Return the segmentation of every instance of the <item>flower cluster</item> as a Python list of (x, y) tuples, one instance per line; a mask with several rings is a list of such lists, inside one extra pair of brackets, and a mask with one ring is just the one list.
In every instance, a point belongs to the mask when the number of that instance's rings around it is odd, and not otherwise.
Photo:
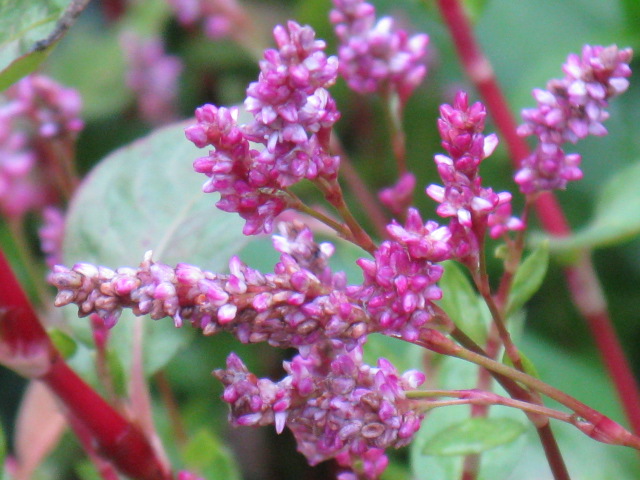
[(354, 91), (364, 94), (377, 92), (385, 94), (396, 92), (404, 104), (425, 76), (427, 67), (423, 64), (429, 37), (425, 34), (418, 34), (410, 38), (405, 30), (394, 30), (392, 17), (383, 17), (376, 22), (375, 7), (363, 0), (333, 0), (334, 8), (330, 14), (330, 20), (335, 26), (335, 32), (341, 43), (339, 47), (340, 73)]
[(498, 141), (495, 134), (483, 136), (486, 108), (479, 102), (469, 106), (466, 93), (460, 92), (456, 94), (454, 105), (442, 105), (440, 109), (441, 117), (437, 122), (443, 146), (450, 156), (436, 155), (435, 161), (444, 186), (430, 185), (425, 192), (440, 204), (436, 212), (443, 217), (452, 217), (449, 226), (454, 257), (475, 268), (478, 253), (480, 246), (479, 242), (484, 236), (488, 224), (492, 225), (490, 233), (494, 236), (501, 234), (507, 229), (516, 230), (524, 227), (520, 221), (511, 217), (505, 217), (504, 205), (509, 205), (512, 195), (507, 192), (496, 193), (490, 188), (483, 188), (479, 171), (480, 163), (494, 151)]
[(629, 48), (620, 50), (615, 46), (604, 47), (585, 45), (581, 56), (571, 53), (563, 67), (565, 78), (551, 80), (547, 85), (547, 90), (535, 89), (533, 95), (538, 104), (536, 108), (522, 110), (522, 115), (525, 123), (519, 127), (518, 133), (523, 136), (535, 135), (539, 142), (533, 153), (522, 161), (521, 168), (516, 174), (515, 179), (524, 194), (531, 194), (545, 190), (564, 189), (568, 181), (577, 180), (583, 177), (579, 166), (581, 159), (580, 154), (566, 154), (561, 146), (566, 142), (575, 143), (589, 135), (604, 136), (607, 132), (602, 123), (610, 116), (606, 110), (608, 100), (624, 92), (627, 88), (629, 83), (627, 79), (631, 73), (629, 65), (633, 52)]
[[(325, 42), (315, 39), (315, 34), (310, 27), (303, 27), (294, 22), (288, 22), (288, 30), (281, 26), (274, 28), (274, 37), (279, 48), (267, 50), (260, 64), (261, 72), (258, 81), (248, 86), (245, 107), (255, 118), (248, 125), (238, 125), (238, 110), (206, 105), (195, 111), (198, 123), (186, 129), (186, 137), (200, 148), (210, 145), (216, 149), (207, 156), (196, 160), (194, 168), (210, 177), (204, 188), (205, 192), (219, 192), (222, 198), (216, 205), (224, 211), (238, 212), (247, 222), (243, 231), (248, 235), (272, 231), (274, 218), (289, 206), (286, 188), (305, 178), (312, 180), (319, 178), (335, 181), (339, 165), (339, 158), (328, 154), (329, 134), (339, 115), (334, 101), (326, 89), (335, 82), (337, 71), (337, 58), (324, 55)], [(254, 142), (264, 147), (261, 151), (251, 148), (249, 142)]]
[(153, 261), (149, 251), (138, 269), (124, 267), (114, 270), (83, 263), (70, 268), (55, 266), (48, 280), (60, 290), (55, 300), (57, 306), (73, 303), (77, 305), (81, 316), (98, 313), (110, 327), (116, 323), (123, 308), (131, 308), (136, 315), (150, 315), (153, 320), (171, 316), (178, 327), (187, 319), (206, 334), (213, 334), (223, 330), (231, 332), (245, 343), (267, 342), (274, 346), (303, 348), (326, 338), (338, 338), (351, 347), (363, 340), (368, 331), (367, 318), (362, 308), (347, 295), (344, 274), (331, 272), (326, 262), (333, 249), (314, 243), (309, 231), (295, 225), (283, 229), (287, 237), (279, 236), (273, 244), (282, 254), (272, 274), (263, 274), (245, 265), (235, 256), (229, 261), (230, 274), (215, 274), (187, 264), (178, 264), (175, 268)]
[(126, 79), (127, 85), (136, 95), (139, 113), (144, 120), (156, 125), (169, 122), (177, 117), (176, 104), (178, 89), (177, 81), (183, 67), (182, 63), (178, 57), (165, 54), (163, 41), (159, 38), (142, 39), (130, 32), (121, 37), (121, 42), (126, 59), (128, 69)]
[(374, 259), (361, 259), (356, 262), (364, 271), (364, 284), (360, 287), (351, 287), (353, 295), (358, 296), (363, 302), (376, 330), (391, 335), (397, 335), (411, 342), (415, 341), (419, 338), (420, 330), (433, 327), (430, 321), (434, 318), (433, 301), (441, 298), (442, 292), (436, 283), (442, 275), (444, 269), (435, 263), (449, 258), (451, 253), (447, 242), (450, 236), (448, 229), (430, 221), (423, 223), (417, 210), (409, 209), (405, 226), (401, 226), (394, 221), (387, 229), (392, 240), (383, 242), (374, 254)]
[(231, 405), (231, 421), (237, 425), (263, 425), (274, 424), (279, 433), (287, 426), (296, 438), (299, 451), (314, 465), (329, 458), (336, 458), (341, 465), (354, 469), (356, 463), (362, 461), (361, 473), (367, 478), (378, 478), (387, 465), (384, 448), (406, 446), (420, 426), (422, 415), (413, 410), (410, 401), (406, 399), (405, 390), (416, 388), (424, 382), (424, 375), (416, 371), (410, 371), (401, 376), (387, 360), (379, 359), (377, 368), (364, 364), (360, 346), (349, 351), (337, 341), (319, 343), (313, 346), (306, 356), (299, 355), (283, 365), (289, 375), (279, 382), (256, 378), (234, 353), (228, 357), (226, 370), (216, 370), (215, 374), (225, 386), (223, 399)]
[(239, 27), (244, 23), (245, 15), (241, 7), (236, 0), (168, 0), (168, 3), (173, 7), (179, 23), (187, 27), (191, 27), (201, 23), (204, 31), (207, 36), (213, 39), (218, 39), (233, 35), (235, 29)]
[(84, 127), (79, 115), (81, 104), (80, 96), (75, 90), (64, 88), (50, 78), (40, 75), (31, 75), (24, 78), (5, 91), (0, 109), (0, 213), (10, 218), (21, 218), (27, 211), (39, 209), (55, 200), (55, 189), (50, 179), (56, 176), (45, 174), (57, 167), (45, 152), (47, 142), (56, 140), (73, 141), (77, 133)]

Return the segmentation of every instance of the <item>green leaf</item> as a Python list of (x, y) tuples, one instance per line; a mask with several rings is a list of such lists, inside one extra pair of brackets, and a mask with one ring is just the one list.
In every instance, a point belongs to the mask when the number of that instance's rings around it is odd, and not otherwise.
[[(215, 271), (226, 269), (229, 257), (239, 251), (248, 242), (242, 234), (242, 221), (238, 216), (222, 212), (214, 206), (217, 196), (200, 192), (204, 177), (192, 171), (192, 161), (203, 153), (184, 138), (185, 122), (164, 128), (113, 153), (98, 165), (87, 177), (72, 200), (67, 219), (64, 253), (65, 263), (88, 262), (115, 268), (122, 266), (138, 266), (146, 250), (154, 250), (154, 260), (173, 265), (181, 261), (194, 264), (202, 268)], [(145, 371), (150, 374), (160, 368), (188, 343), (194, 331), (190, 326), (180, 329), (175, 328), (171, 319), (145, 322), (145, 341), (150, 346), (144, 349)], [(115, 349), (123, 364), (125, 371), (129, 371), (133, 321), (129, 312), (124, 312), (120, 322), (111, 331), (110, 346)], [(75, 307), (65, 309), (76, 338), (91, 344), (90, 322), (86, 319), (78, 319)]]
[(241, 480), (240, 471), (230, 451), (212, 431), (206, 429), (202, 429), (193, 436), (185, 447), (182, 453), (183, 460), (188, 470), (192, 469), (207, 478), (218, 478), (228, 480)]
[(56, 348), (62, 355), (65, 359), (73, 356), (77, 349), (77, 344), (74, 339), (65, 333), (58, 329), (53, 329), (48, 331), (48, 335)]
[[(534, 377), (539, 378), (539, 374), (533, 362), (519, 349), (519, 354), (522, 365), (525, 373), (526, 373)], [(503, 354), (502, 363), (503, 363), (509, 366), (514, 367), (514, 365), (511, 359), (505, 351)]]
[(66, 7), (70, 0), (0, 0), (0, 91), (34, 70), (50, 52), (57, 38), (52, 41), (48, 38), (56, 29), (56, 23), (64, 13)]
[(457, 263), (450, 261), (444, 262), (445, 270), (439, 284), (444, 294), (439, 303), (456, 325), (479, 344), (483, 344), (486, 339), (487, 331), (487, 324), (486, 319), (490, 317), (487, 307)]
[(522, 263), (519, 267), (515, 275), (510, 293), (506, 316), (508, 318), (522, 308), (527, 301), (538, 291), (546, 274), (549, 261), (549, 247), (548, 242), (544, 241), (539, 244), (534, 250)]
[[(417, 480), (459, 480), (462, 476), (464, 455), (439, 455), (425, 454), (425, 450), (429, 451), (429, 445), (438, 444), (440, 437), (454, 431), (470, 419), (469, 409), (468, 405), (461, 405), (437, 408), (429, 412), (410, 448), (413, 478)], [(504, 480), (520, 461), (529, 440), (526, 435), (517, 435), (509, 441), (497, 444), (482, 453), (480, 470), (478, 474), (478, 480)], [(451, 389), (468, 389), (477, 384), (478, 376), (478, 368), (474, 365), (452, 357), (443, 357), (428, 381), (434, 388)], [(533, 429), (527, 424), (526, 416), (517, 409), (496, 406), (489, 409), (488, 420), (508, 421), (520, 424), (521, 431)], [(496, 392), (503, 395), (503, 390), (496, 386)], [(455, 448), (452, 443), (448, 448)], [(469, 448), (468, 444), (463, 448)]]
[(621, 243), (640, 233), (640, 196), (638, 192), (640, 188), (640, 161), (618, 172), (610, 178), (599, 192), (596, 202), (596, 206), (593, 218), (587, 226), (570, 237), (561, 239), (551, 239), (550, 244), (553, 253), (562, 253), (581, 248), (597, 248)]
[(435, 455), (446, 456), (479, 454), (498, 446), (512, 442), (526, 430), (523, 424), (510, 418), (500, 417), (489, 418), (485, 417), (477, 417), (468, 419), (453, 425), (432, 438), (424, 447), (423, 454), (428, 455)]
[(0, 480), (2, 480), (4, 476), (5, 457), (6, 453), (6, 443), (5, 436), (3, 430), (2, 424), (0, 421)]

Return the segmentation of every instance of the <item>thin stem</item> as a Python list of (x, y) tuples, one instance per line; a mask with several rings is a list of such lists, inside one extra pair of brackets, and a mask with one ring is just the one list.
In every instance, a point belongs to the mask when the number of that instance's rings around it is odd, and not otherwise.
[(398, 170), (398, 177), (407, 172), (406, 155), (406, 138), (402, 124), (403, 106), (398, 94), (393, 88), (389, 88), (390, 91), (383, 96), (385, 113), (387, 117), (387, 122), (390, 128), (392, 147)]
[(572, 423), (589, 436), (597, 440), (607, 443), (628, 446), (640, 450), (640, 439), (607, 417), (560, 390), (540, 380), (525, 373), (458, 345), (436, 330), (428, 330), (422, 334), (418, 343), (430, 350), (463, 359), (522, 384), (529, 388), (545, 395), (570, 409), (576, 414)]
[(161, 370), (154, 377), (155, 382), (161, 398), (169, 417), (172, 428), (172, 432), (175, 437), (176, 443), (180, 446), (186, 445), (188, 439), (184, 423), (179, 411), (179, 406), (165, 372)]
[(376, 246), (369, 235), (362, 227), (353, 215), (345, 201), (339, 184), (336, 179), (330, 183), (322, 179), (318, 179), (315, 183), (324, 194), (326, 199), (338, 212), (344, 221), (351, 233), (351, 237), (355, 243), (368, 252), (373, 255), (376, 249)]
[[(499, 405), (518, 409), (524, 412), (530, 413), (556, 419), (568, 423), (574, 424), (574, 416), (539, 404), (534, 404), (519, 400), (505, 397), (491, 392), (476, 390), (427, 390), (423, 391), (410, 391), (406, 393), (407, 398), (415, 399), (429, 399), (435, 396), (439, 397), (444, 396), (463, 399), (465, 403), (472, 405)], [(437, 402), (430, 402), (424, 405), (424, 409), (431, 409), (433, 405), (438, 406), (442, 406)]]
[[(565, 274), (574, 303), (587, 322), (604, 363), (613, 381), (626, 414), (634, 431), (640, 434), (640, 390), (613, 327), (601, 286), (596, 275), (590, 256), (585, 255), (579, 263), (565, 268)], [(514, 167), (519, 168), (519, 162), (530, 154), (529, 148), (523, 138), (517, 135), (515, 122), (489, 61), (483, 54), (475, 38), (469, 21), (459, 0), (438, 0), (439, 8), (448, 27), (465, 70), (483, 98), (508, 148)], [(564, 236), (570, 235), (571, 231), (566, 218), (554, 195), (548, 191), (535, 197), (535, 209), (544, 229), (551, 235)], [(595, 309), (592, 302), (583, 305), (584, 292), (595, 293), (597, 299), (603, 300)]]
[(340, 167), (341, 176), (357, 199), (373, 225), (378, 236), (382, 238), (386, 236), (386, 227), (388, 220), (377, 199), (366, 185), (353, 165), (350, 158), (343, 148), (341, 143), (336, 135), (331, 135), (331, 151), (339, 155), (341, 160)]
[(287, 192), (291, 198), (289, 205), (290, 207), (314, 218), (318, 220), (331, 228), (341, 237), (359, 246), (360, 246), (356, 239), (354, 237), (351, 230), (344, 225), (319, 211), (308, 206), (294, 194), (288, 190)]

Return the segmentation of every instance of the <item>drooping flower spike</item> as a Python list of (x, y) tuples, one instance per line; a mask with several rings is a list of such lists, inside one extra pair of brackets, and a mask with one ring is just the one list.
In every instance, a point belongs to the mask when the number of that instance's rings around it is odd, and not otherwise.
[(226, 370), (216, 370), (215, 375), (226, 386), (222, 398), (231, 405), (230, 420), (237, 425), (274, 425), (279, 433), (287, 426), (296, 438), (298, 449), (312, 465), (334, 457), (341, 465), (353, 469), (361, 462), (362, 478), (377, 479), (389, 463), (384, 454), (386, 448), (398, 448), (408, 444), (420, 426), (423, 415), (412, 408), (412, 403), (405, 397), (405, 391), (416, 388), (424, 382), (424, 374), (412, 370), (400, 376), (392, 364), (385, 359), (380, 359), (376, 368), (363, 363), (361, 347), (347, 351), (339, 341), (316, 343), (306, 356), (297, 356), (283, 366), (289, 375), (277, 383), (267, 379), (259, 379), (249, 372), (241, 360), (234, 353), (228, 357)]
[(150, 315), (153, 320), (171, 316), (178, 327), (186, 320), (209, 335), (228, 330), (244, 343), (268, 342), (271, 346), (304, 348), (324, 339), (339, 339), (350, 347), (357, 345), (374, 326), (369, 325), (367, 315), (357, 301), (349, 296), (346, 290), (346, 279), (343, 273), (332, 273), (326, 262), (333, 249), (324, 244), (315, 244), (309, 231), (296, 224), (284, 227), (283, 236), (277, 236), (274, 245), (282, 254), (272, 273), (264, 274), (247, 266), (234, 256), (229, 262), (230, 274), (220, 274), (204, 271), (193, 265), (178, 264), (175, 268), (153, 261), (149, 252), (138, 268), (120, 268), (113, 270), (88, 264), (76, 264), (72, 269), (56, 265), (48, 280), (60, 290), (55, 300), (58, 307), (72, 303), (78, 305), (80, 316), (98, 313), (108, 326), (114, 326), (124, 308), (131, 309), (135, 315)]

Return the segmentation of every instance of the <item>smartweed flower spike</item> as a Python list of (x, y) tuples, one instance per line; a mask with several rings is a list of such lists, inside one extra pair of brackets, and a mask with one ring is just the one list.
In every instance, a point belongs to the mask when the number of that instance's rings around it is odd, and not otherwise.
[(386, 94), (390, 91), (396, 91), (404, 105), (426, 74), (426, 67), (423, 63), (429, 38), (426, 34), (418, 34), (410, 38), (405, 30), (394, 30), (393, 19), (389, 17), (383, 17), (376, 22), (376, 14), (374, 6), (361, 0), (333, 0), (334, 8), (330, 14), (330, 20), (335, 26), (336, 35), (341, 42), (339, 47), (340, 73), (346, 80), (350, 88), (361, 94), (374, 93)]
[(54, 167), (50, 165), (44, 165), (40, 149), (44, 143), (56, 139), (64, 139), (75, 140), (76, 135), (83, 127), (83, 122), (80, 118), (81, 100), (77, 91), (63, 87), (49, 78), (41, 75), (30, 75), (21, 80), (4, 92), (0, 106), (0, 213), (10, 218), (21, 218), (27, 211), (39, 209), (55, 200), (56, 195), (53, 188), (44, 176), (38, 173)]
[(388, 462), (383, 451), (390, 447), (398, 448), (407, 445), (420, 426), (423, 415), (413, 410), (405, 395), (406, 390), (418, 388), (425, 380), (423, 373), (412, 370), (400, 376), (390, 362), (381, 358), (376, 369), (363, 363), (361, 346), (349, 351), (337, 341), (315, 343), (306, 357), (298, 355), (290, 362), (284, 362), (284, 367), (289, 375), (277, 383), (267, 379), (257, 379), (234, 353), (227, 360), (227, 370), (215, 370), (215, 375), (226, 386), (222, 398), (231, 405), (231, 421), (237, 425), (263, 425), (274, 424), (279, 433), (287, 426), (296, 438), (299, 450), (312, 465), (334, 457), (343, 466), (353, 468), (361, 460), (363, 478), (378, 479)]
[(230, 331), (244, 343), (268, 342), (271, 346), (304, 348), (326, 338), (340, 339), (351, 347), (363, 340), (369, 329), (366, 314), (358, 304), (347, 295), (345, 274), (331, 272), (326, 262), (333, 249), (313, 243), (310, 232), (295, 224), (283, 230), (288, 237), (277, 237), (274, 246), (283, 253), (272, 274), (263, 274), (242, 263), (236, 256), (229, 263), (230, 274), (215, 274), (187, 264), (178, 264), (175, 268), (153, 261), (149, 252), (138, 269), (124, 268), (113, 270), (88, 264), (77, 264), (71, 269), (56, 265), (48, 280), (59, 289), (55, 306), (76, 303), (82, 316), (98, 313), (110, 327), (115, 324), (123, 308), (130, 308), (136, 316), (148, 314), (154, 319), (172, 317), (177, 327), (187, 320), (207, 334), (213, 334), (223, 330)]
[(520, 221), (514, 218), (505, 216), (505, 209), (500, 207), (510, 204), (511, 194), (507, 192), (496, 193), (490, 188), (483, 188), (479, 174), (480, 163), (492, 153), (497, 145), (498, 140), (495, 134), (483, 135), (486, 108), (479, 102), (469, 106), (466, 93), (460, 91), (455, 98), (453, 106), (443, 104), (440, 109), (441, 117), (437, 122), (443, 146), (450, 156), (436, 155), (434, 159), (444, 186), (430, 185), (425, 192), (440, 204), (436, 212), (443, 217), (452, 217), (449, 227), (452, 237), (453, 257), (475, 268), (479, 246), (478, 241), (483, 237), (488, 224), (492, 226), (490, 233), (496, 236), (502, 234), (506, 229), (516, 230), (524, 227)]
[(579, 166), (581, 159), (580, 154), (566, 154), (561, 146), (566, 142), (575, 143), (589, 135), (603, 136), (608, 133), (602, 123), (610, 116), (606, 110), (608, 100), (626, 91), (629, 83), (627, 79), (631, 73), (629, 65), (633, 51), (628, 48), (620, 50), (615, 45), (607, 47), (585, 45), (581, 56), (571, 53), (563, 67), (565, 78), (551, 80), (547, 85), (547, 90), (535, 89), (533, 95), (539, 105), (535, 108), (523, 110), (522, 115), (525, 122), (517, 131), (522, 136), (536, 136), (539, 142), (533, 153), (522, 161), (521, 169), (515, 174), (515, 180), (524, 194), (531, 194), (547, 190), (564, 189), (568, 181), (577, 180), (583, 177)]
[[(274, 218), (290, 205), (284, 189), (305, 178), (311, 180), (322, 178), (333, 182), (337, 177), (339, 158), (329, 155), (327, 150), (331, 128), (339, 117), (334, 101), (326, 89), (335, 82), (337, 71), (337, 58), (324, 55), (325, 43), (315, 39), (315, 34), (310, 27), (288, 22), (288, 30), (281, 26), (275, 27), (274, 34), (279, 50), (266, 50), (264, 60), (260, 62), (261, 71), (258, 82), (252, 83), (247, 90), (246, 109), (254, 115), (254, 121), (247, 125), (237, 125), (238, 110), (206, 105), (196, 110), (197, 124), (186, 129), (186, 137), (200, 148), (211, 145), (216, 149), (207, 156), (196, 160), (193, 168), (211, 178), (204, 186), (204, 192), (219, 192), (222, 198), (216, 205), (224, 211), (238, 212), (247, 222), (243, 231), (248, 235), (272, 231)], [(250, 148), (249, 141), (262, 144), (265, 148), (260, 151)]]
[(121, 37), (121, 42), (126, 59), (128, 69), (126, 79), (128, 87), (136, 94), (139, 113), (145, 121), (157, 125), (166, 123), (177, 118), (177, 108), (178, 78), (183, 68), (182, 63), (178, 56), (166, 55), (162, 41), (159, 37), (145, 39), (141, 38), (130, 32), (128, 32)]

